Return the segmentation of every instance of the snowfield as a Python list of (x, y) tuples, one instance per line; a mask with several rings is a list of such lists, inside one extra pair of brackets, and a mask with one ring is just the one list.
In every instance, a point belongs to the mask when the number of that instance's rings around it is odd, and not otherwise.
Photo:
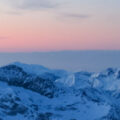
[(0, 70), (0, 120), (120, 120), (120, 69), (109, 68), (99, 73), (91, 73), (84, 71), (73, 73), (68, 72), (64, 70), (54, 70), (38, 65), (30, 65), (17, 62), (1, 67)]

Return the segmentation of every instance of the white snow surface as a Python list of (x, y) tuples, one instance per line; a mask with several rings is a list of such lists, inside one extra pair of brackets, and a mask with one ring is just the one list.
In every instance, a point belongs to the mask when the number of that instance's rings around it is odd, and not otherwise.
[[(98, 73), (91, 73), (84, 71), (73, 73), (68, 72), (63, 70), (52, 70), (39, 65), (29, 65), (16, 62), (18, 63), (12, 63), (12, 65), (15, 65), (21, 68), (21, 69), (17, 71), (11, 67), (11, 68), (5, 66), (5, 68), (0, 68), (0, 120), (120, 120), (120, 70), (118, 69), (110, 68), (102, 72)], [(45, 79), (46, 82), (40, 80), (39, 82), (33, 79), (37, 77), (37, 76), (41, 77), (45, 73), (53, 73), (49, 75), (59, 76), (59, 78), (56, 77), (55, 80), (51, 80), (50, 84), (46, 84), (48, 79)], [(22, 77), (22, 75), (26, 75), (23, 71), (24, 71), (33, 78), (31, 80), (29, 83), (29, 78), (27, 75), (27, 81), (31, 87), (25, 87), (24, 84), (19, 85), (14, 83), (14, 81), (16, 82), (18, 78), (23, 81), (26, 76)], [(47, 92), (53, 92), (54, 96), (50, 98), (42, 92), (46, 92), (45, 90), (49, 90)], [(38, 82), (34, 86), (30, 85), (30, 84), (34, 82)], [(50, 88), (46, 89), (46, 86)], [(23, 69), (22, 73), (20, 70)], [(53, 90), (53, 85), (55, 87)], [(12, 80), (12, 83), (9, 81)], [(43, 84), (40, 82), (44, 82)]]

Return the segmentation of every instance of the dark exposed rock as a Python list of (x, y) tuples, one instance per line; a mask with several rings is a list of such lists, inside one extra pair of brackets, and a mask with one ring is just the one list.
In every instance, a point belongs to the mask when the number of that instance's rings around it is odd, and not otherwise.
[(23, 114), (27, 112), (27, 107), (20, 103), (20, 101), (19, 103), (20, 99), (19, 97), (19, 101), (17, 95), (13, 92), (12, 91), (10, 92), (11, 89), (7, 89), (9, 90), (5, 92), (6, 93), (0, 94), (0, 108), (2, 109), (3, 113), (6, 113), (4, 114), (13, 116), (17, 115), (19, 112), (19, 114)]
[(48, 112), (46, 113), (39, 113), (39, 114), (36, 120), (50, 120), (50, 118), (53, 114)]
[(39, 77), (35, 75), (27, 74), (27, 73), (23, 71), (23, 69), (15, 65), (10, 65), (0, 68), (0, 81), (2, 81), (6, 82), (10, 85), (18, 86), (23, 87), (27, 89), (33, 90), (34, 91), (40, 93), (40, 94), (50, 98), (54, 97), (55, 92), (57, 89), (54, 83), (54, 81), (48, 79), (44, 79)]

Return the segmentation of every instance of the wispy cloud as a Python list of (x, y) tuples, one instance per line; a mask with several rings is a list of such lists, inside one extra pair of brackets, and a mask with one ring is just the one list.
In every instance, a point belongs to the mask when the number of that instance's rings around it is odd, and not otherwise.
[(7, 11), (3, 13), (5, 13), (11, 15), (24, 15), (19, 11), (15, 11), (11, 10), (13, 11)]
[[(6, 12), (5, 10), (5, 13), (14, 15), (22, 15), (27, 10), (29, 11), (30, 10), (34, 11), (45, 10), (53, 9), (52, 13), (53, 12), (58, 16), (62, 18), (73, 19), (86, 19), (90, 17), (91, 17), (91, 16), (87, 14), (73, 13), (69, 12), (67, 13), (66, 14), (64, 10), (62, 10), (62, 7), (59, 7), (63, 5), (63, 4), (65, 5), (65, 2), (61, 2), (58, 0), (59, 1), (53, 0), (3, 0), (5, 1), (1, 0), (0, 1), (0, 3), (4, 3), (4, 5), (9, 7), (9, 10), (8, 8)], [(62, 13), (58, 12), (61, 10), (64, 12)], [(55, 8), (59, 8), (59, 10), (58, 10)], [(66, 9), (68, 8), (65, 8), (65, 6), (63, 7)]]
[(91, 17), (90, 15), (84, 14), (80, 14), (76, 13), (78, 14), (74, 13), (63, 13), (62, 16), (67, 18), (71, 18), (84, 19)]
[[(23, 10), (36, 10), (48, 8), (53, 8), (57, 6), (58, 4), (54, 2), (53, 2), (50, 0), (4, 0), (4, 3), (7, 5), (13, 7), (11, 8), (15, 8)], [(1, 0), (0, 1), (3, 2)]]
[(17, 7), (21, 9), (30, 9), (34, 10), (43, 9), (50, 8), (54, 8), (58, 5), (48, 0), (27, 0), (21, 4), (20, 3)]

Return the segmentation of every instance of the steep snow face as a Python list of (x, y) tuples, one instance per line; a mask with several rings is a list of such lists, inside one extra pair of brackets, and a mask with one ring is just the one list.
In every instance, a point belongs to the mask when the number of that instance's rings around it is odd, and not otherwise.
[(110, 68), (100, 73), (94, 74), (92, 75), (91, 79), (93, 82), (93, 87), (95, 87), (107, 90), (112, 90), (110, 91), (116, 90), (120, 90), (120, 70), (118, 69), (116, 69)]
[(75, 78), (74, 74), (70, 74), (70, 75), (64, 77), (56, 80), (55, 82), (57, 83), (61, 83), (66, 86), (70, 87), (74, 85), (75, 83)]
[(56, 80), (56, 82), (61, 83), (62, 83), (67, 86), (77, 88), (77, 89), (82, 88), (90, 87), (91, 85), (90, 80), (92, 73), (81, 71), (83, 72), (80, 72), (74, 73), (62, 78)]
[(106, 90), (112, 90), (110, 91), (116, 90), (120, 90), (120, 70), (118, 69), (109, 68), (104, 71), (99, 73), (95, 73), (83, 72), (83, 71), (75, 73), (69, 74), (69, 75), (62, 78), (57, 79), (56, 82), (61, 83), (62, 83), (67, 86), (70, 87), (74, 87), (78, 89), (79, 88), (84, 88), (92, 86), (92, 87), (97, 88), (103, 89)]

